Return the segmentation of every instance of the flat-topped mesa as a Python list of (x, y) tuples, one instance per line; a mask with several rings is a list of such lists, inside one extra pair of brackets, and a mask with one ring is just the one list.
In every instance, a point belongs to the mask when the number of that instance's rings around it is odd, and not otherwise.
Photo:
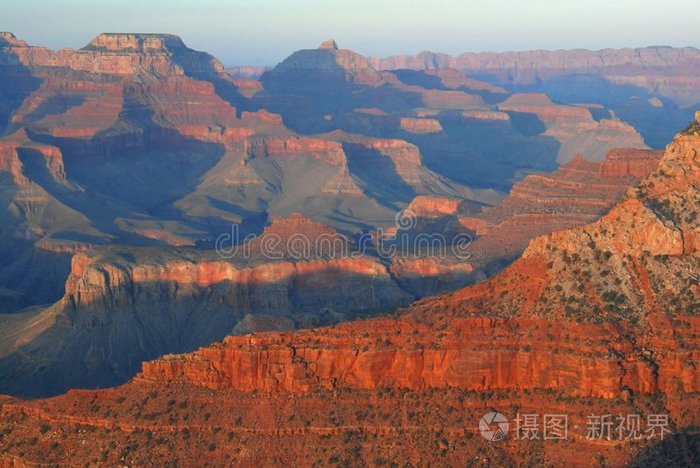
[(78, 50), (66, 49), (55, 51), (42, 47), (29, 46), (23, 41), (18, 40), (10, 33), (3, 33), (0, 37), (0, 49), (10, 50), (11, 54), (3, 54), (11, 57), (10, 64), (17, 62), (24, 66), (35, 69), (67, 68), (75, 71), (124, 76), (147, 72), (161, 76), (180, 75), (192, 75), (212, 73), (220, 74), (224, 73), (224, 66), (208, 53), (196, 51), (188, 48), (177, 35), (163, 34), (105, 33), (98, 35), (86, 46)]
[(298, 234), (309, 236), (315, 236), (323, 234), (336, 235), (336, 231), (321, 223), (316, 222), (300, 213), (296, 212), (284, 218), (278, 217), (273, 218), (272, 223), (264, 229), (264, 234), (277, 234), (283, 239)]
[(554, 102), (546, 95), (542, 93), (524, 93), (520, 94), (514, 94), (498, 105), (498, 110), (506, 112), (515, 112), (533, 114), (537, 116), (545, 125), (573, 121), (576, 125), (584, 122), (593, 123), (593, 118), (589, 110), (584, 107), (565, 105), (561, 105)]
[[(220, 62), (208, 53), (196, 51), (187, 47), (179, 36), (168, 34), (110, 33), (104, 33), (99, 35), (85, 47), (79, 50), (77, 55), (83, 55), (88, 54), (96, 64), (103, 62), (108, 65), (108, 72), (116, 66), (115, 72), (119, 74), (132, 73), (140, 69), (159, 74), (186, 74), (190, 75), (205, 72), (224, 73), (224, 67)], [(97, 54), (96, 60), (93, 54)]]
[(102, 33), (96, 37), (85, 47), (81, 50), (112, 52), (145, 53), (160, 52), (170, 52), (183, 49), (188, 50), (181, 38), (177, 35), (167, 34), (118, 33)]

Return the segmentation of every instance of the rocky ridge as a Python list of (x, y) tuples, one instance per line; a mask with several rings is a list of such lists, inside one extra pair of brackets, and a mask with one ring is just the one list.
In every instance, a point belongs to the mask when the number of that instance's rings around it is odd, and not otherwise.
[[(700, 389), (700, 374), (692, 363), (698, 359), (700, 295), (697, 267), (700, 250), (699, 135), (691, 127), (668, 146), (658, 168), (631, 189), (607, 215), (592, 224), (533, 239), (521, 258), (492, 279), (456, 292), (422, 300), (397, 315), (314, 330), (229, 337), (222, 342), (190, 354), (166, 356), (145, 364), (134, 381), (112, 390), (71, 393), (55, 399), (32, 401), (6, 400), (3, 404), (4, 421), (15, 428), (3, 440), (7, 462), (32, 461), (53, 438), (45, 435), (20, 456), (17, 449), (32, 429), (43, 423), (66, 437), (56, 439), (56, 454), (74, 456), (75, 426), (88, 426), (95, 435), (85, 436), (129, 445), (121, 454), (128, 460), (184, 460), (207, 451), (226, 454), (233, 463), (273, 463), (283, 457), (302, 460), (406, 459), (422, 463), (455, 463), (481, 456), (504, 463), (579, 463), (582, 451), (616, 467), (653, 453), (654, 447), (646, 441), (587, 440), (576, 428), (584, 427), (588, 414), (668, 414), (674, 436), (683, 439), (683, 430), (698, 424), (700, 414), (696, 397)], [(571, 435), (566, 445), (546, 441), (534, 449), (512, 439), (487, 449), (474, 430), (479, 417), (492, 409), (508, 412), (568, 413)], [(171, 450), (150, 449), (138, 430), (156, 434)], [(91, 450), (87, 456), (115, 459), (119, 455), (107, 446)], [(125, 394), (145, 396), (137, 409), (123, 407)], [(198, 444), (183, 451), (178, 441), (186, 431)], [(201, 414), (214, 407), (230, 408), (224, 414)], [(579, 160), (569, 171), (591, 171)], [(393, 445), (398, 436), (405, 443)]]

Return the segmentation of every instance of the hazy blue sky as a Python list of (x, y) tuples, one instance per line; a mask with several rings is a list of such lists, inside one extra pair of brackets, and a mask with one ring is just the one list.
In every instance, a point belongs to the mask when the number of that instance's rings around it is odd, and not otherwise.
[(81, 47), (99, 32), (166, 32), (180, 35), (191, 48), (210, 52), (227, 65), (246, 64), (275, 64), (295, 50), (315, 47), (325, 38), (334, 37), (341, 46), (368, 55), (383, 56), (427, 50), (458, 54), (466, 51), (577, 48), (633, 47), (649, 45), (700, 46), (698, 0), (396, 0), (254, 0), (0, 0), (0, 30), (10, 31), (32, 44), (53, 47)]

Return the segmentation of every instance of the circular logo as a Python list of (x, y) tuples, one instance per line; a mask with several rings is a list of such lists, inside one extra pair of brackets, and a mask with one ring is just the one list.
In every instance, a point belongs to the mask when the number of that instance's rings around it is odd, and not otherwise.
[(409, 230), (413, 229), (416, 225), (417, 217), (413, 211), (409, 209), (405, 209), (396, 213), (395, 218), (395, 225), (398, 230)]
[(485, 414), (481, 419), (479, 423), (479, 429), (482, 436), (489, 441), (499, 441), (505, 439), (508, 433), (509, 425), (507, 418), (503, 414), (493, 411)]

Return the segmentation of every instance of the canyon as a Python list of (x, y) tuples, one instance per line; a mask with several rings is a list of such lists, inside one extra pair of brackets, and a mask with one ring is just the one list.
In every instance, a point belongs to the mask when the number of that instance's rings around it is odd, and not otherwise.
[[(332, 324), (361, 315), (407, 305), (413, 300), (484, 278), (519, 255), (533, 236), (592, 222), (607, 211), (624, 192), (656, 167), (661, 153), (647, 150), (614, 150), (603, 163), (588, 162), (579, 157), (549, 175), (531, 175), (523, 179), (499, 205), (472, 213), (474, 206), (457, 198), (416, 197), (407, 208), (416, 215), (416, 225), (397, 234), (411, 238), (442, 232), (445, 239), (470, 233), (469, 257), (425, 258), (415, 255), (381, 258), (368, 254), (353, 258), (352, 253), (358, 251), (356, 241), (300, 214), (276, 219), (256, 238), (239, 247), (230, 246), (218, 252), (181, 247), (96, 247), (74, 254), (63, 297), (53, 306), (21, 315), (22, 330), (15, 322), (5, 335), (6, 349), (0, 353), (0, 374), (8, 392), (35, 395), (39, 392), (59, 393), (75, 387), (116, 384), (134, 375), (142, 361), (176, 350), (190, 350), (222, 338), (236, 329), (256, 331), (252, 324), (261, 323), (264, 330), (276, 323), (282, 329)], [(265, 241), (274, 237), (279, 242), (278, 255), (264, 255)], [(129, 354), (106, 354), (111, 347), (128, 345)], [(297, 254), (291, 250), (294, 238), (305, 240)], [(326, 251), (315, 251), (323, 237)], [(97, 356), (89, 355), (87, 349), (100, 350)], [(34, 370), (37, 361), (45, 363), (40, 370)], [(39, 321), (43, 327), (30, 326)]]
[[(3, 463), (8, 465), (74, 459), (105, 463), (192, 463), (207, 456), (244, 465), (290, 462), (306, 465), (372, 460), (376, 465), (408, 460), (416, 464), (454, 464), (469, 460), (498, 464), (647, 465), (670, 451), (681, 460), (695, 457), (691, 431), (700, 421), (698, 360), (700, 340), (700, 216), (700, 119), (675, 137), (662, 156), (646, 152), (636, 166), (629, 163), (629, 151), (612, 152), (604, 163), (589, 163), (577, 158), (561, 172), (581, 172), (591, 179), (634, 174), (641, 177), (603, 217), (586, 225), (533, 238), (519, 259), (491, 278), (466, 288), (421, 300), (391, 315), (316, 329), (233, 336), (189, 354), (167, 355), (143, 364), (139, 374), (122, 386), (104, 390), (74, 390), (52, 399), (28, 400), (6, 397), (2, 402)], [(567, 441), (487, 440), (478, 435), (478, 418), (493, 409), (509, 414), (567, 414), (571, 432)], [(589, 414), (667, 414), (673, 434), (665, 440), (590, 439), (583, 431)], [(459, 205), (421, 198), (413, 205), (422, 212), (447, 213)], [(213, 276), (197, 272), (200, 282)], [(527, 183), (511, 196), (526, 191)]]
[(455, 57), (444, 54), (425, 51), (415, 55), (407, 55), (370, 59), (370, 63), (379, 70), (406, 70), (427, 71), (432, 74), (446, 70), (456, 70), (512, 92), (542, 92), (561, 103), (584, 105), (590, 103), (602, 104), (620, 118), (628, 122), (643, 135), (646, 142), (653, 147), (666, 144), (678, 129), (691, 120), (693, 112), (700, 102), (700, 93), (698, 86), (698, 70), (700, 66), (700, 51), (694, 47), (676, 48), (658, 46), (632, 49), (575, 50), (465, 53)]
[[(342, 48), (333, 40), (293, 53), (275, 68), (226, 67), (211, 55), (191, 49), (175, 34), (101, 33), (80, 50), (35, 47), (7, 32), (0, 35), (0, 386), (2, 410), (0, 466), (69, 459), (103, 463), (194, 463), (209, 453), (245, 464), (270, 463), (292, 453), (292, 461), (345, 459), (359, 449), (367, 459), (450, 464), (475, 456), (504, 461), (571, 460), (573, 450), (542, 445), (530, 453), (513, 444), (501, 450), (471, 436), (488, 403), (480, 396), (492, 391), (506, 407), (523, 401), (530, 410), (555, 410), (568, 400), (580, 421), (591, 408), (669, 410), (678, 429), (696, 423), (697, 374), (687, 363), (696, 359), (697, 239), (696, 140), (691, 127), (663, 152), (663, 146), (693, 117), (695, 49), (649, 49), (600, 53), (565, 52), (448, 57), (427, 55), (379, 60)], [(642, 443), (627, 451), (605, 443), (595, 449), (616, 464), (648, 448)], [(435, 237), (460, 248), (437, 256), (419, 251)], [(407, 255), (384, 256), (383, 247), (397, 246), (403, 238), (413, 245)], [(184, 456), (183, 432), (193, 439)], [(575, 440), (575, 448), (591, 449), (585, 440)]]

